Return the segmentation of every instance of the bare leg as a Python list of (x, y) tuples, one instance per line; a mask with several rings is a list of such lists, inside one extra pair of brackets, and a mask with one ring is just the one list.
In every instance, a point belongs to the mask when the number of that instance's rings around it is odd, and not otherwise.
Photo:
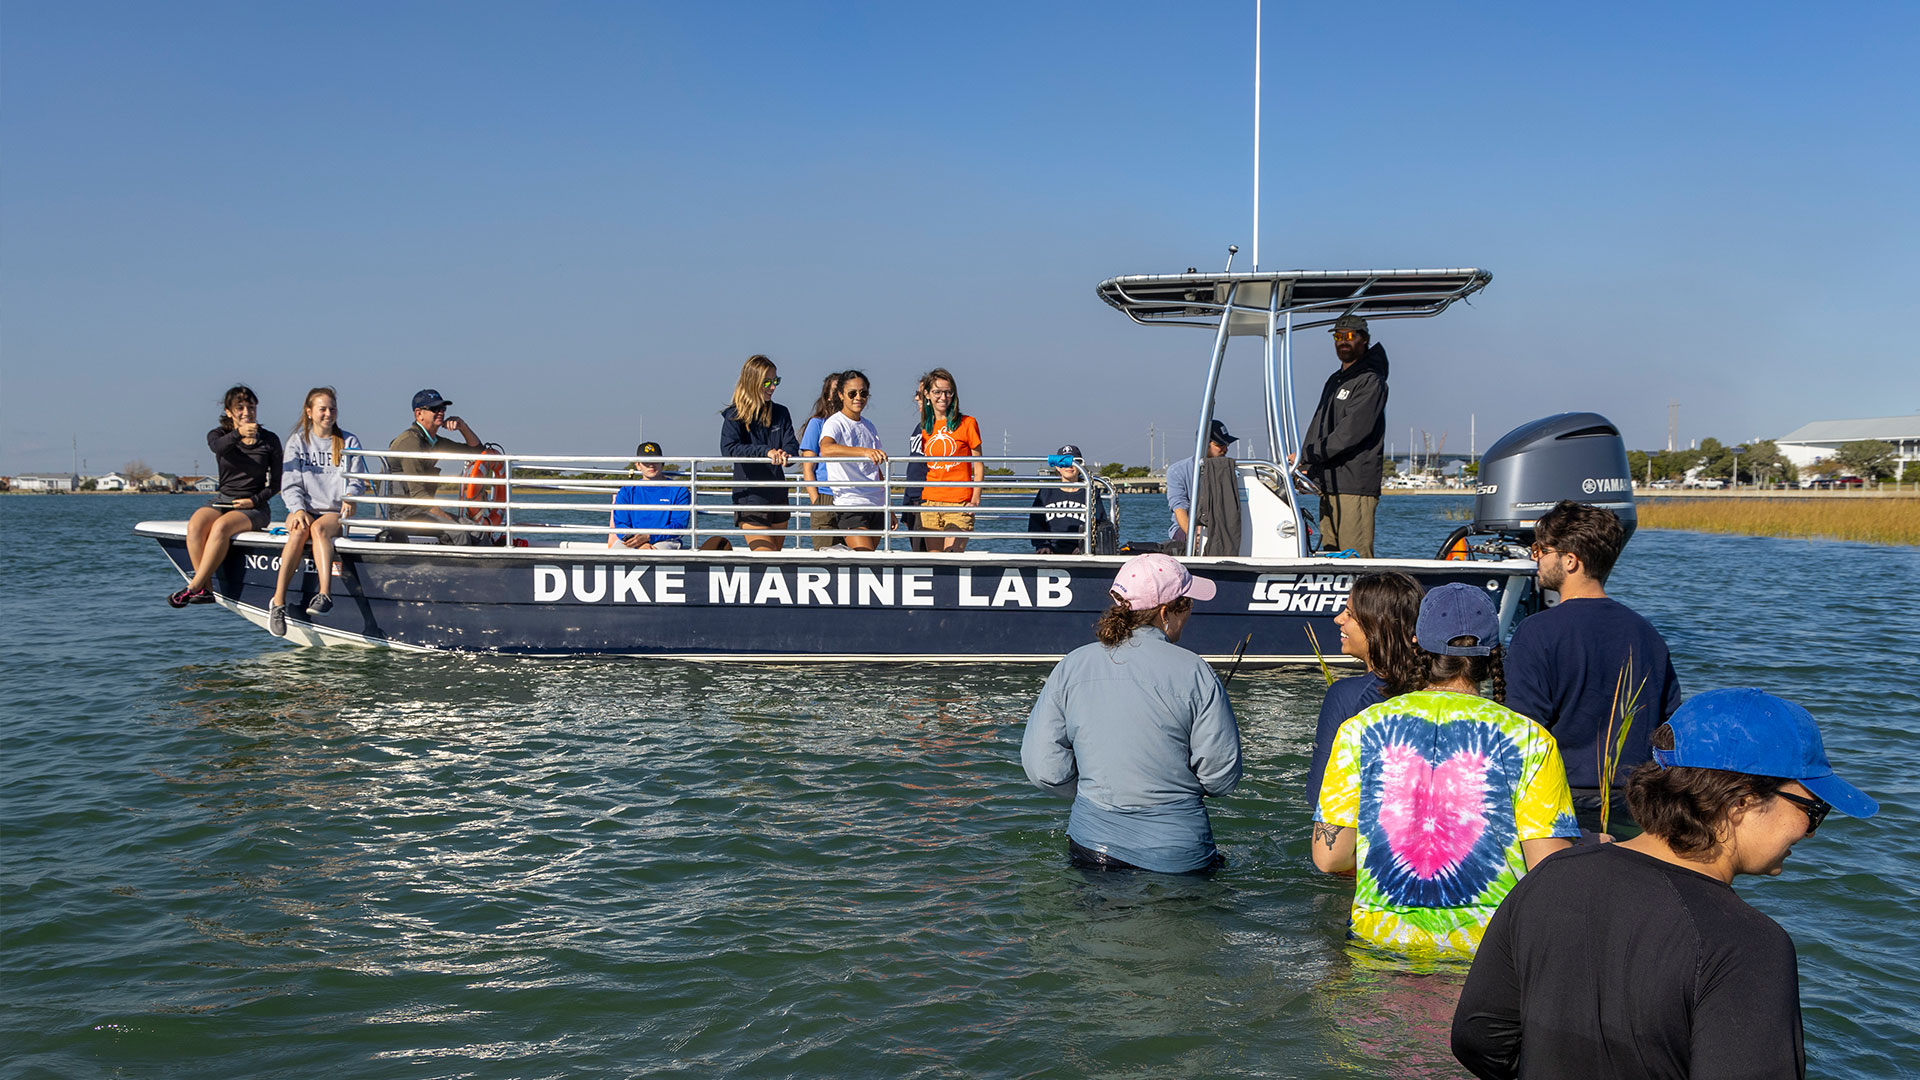
[[(302, 551), (306, 543), (308, 535), (308, 529), (289, 530), (288, 540), (283, 548), (278, 572), (275, 592), (270, 606), (280, 606), (285, 604), (287, 591), (292, 577), (298, 567)], [(319, 543), (317, 534), (315, 538), (316, 549)]]
[(854, 532), (843, 535), (844, 544), (851, 550), (871, 552), (877, 550), (878, 538), (875, 534), (864, 532)]
[[(338, 514), (322, 514), (316, 521), (312, 529), (312, 545), (316, 570), (319, 580), (319, 595), (331, 596), (331, 566), (333, 558), (333, 543), (343, 531), (343, 524)], [(285, 572), (283, 563), (283, 581)]]
[[(783, 549), (786, 537), (782, 536), (755, 536), (750, 533), (744, 538), (752, 551), (777, 551)], [(743, 527), (748, 530), (763, 530), (771, 527), (743, 523)]]
[(202, 564), (202, 552), (206, 544), (207, 538), (214, 524), (226, 512), (209, 506), (204, 506), (195, 510), (189, 519), (187, 539), (187, 551), (192, 569), (197, 572)]
[(192, 579), (189, 583), (189, 588), (196, 589), (206, 588), (213, 572), (221, 565), (227, 554), (233, 537), (253, 529), (252, 519), (246, 514), (238, 511), (227, 511), (214, 521), (208, 534)]

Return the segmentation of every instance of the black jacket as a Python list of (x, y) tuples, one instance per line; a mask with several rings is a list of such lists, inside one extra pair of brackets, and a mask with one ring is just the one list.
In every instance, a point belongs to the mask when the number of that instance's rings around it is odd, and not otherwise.
[(1328, 376), (1318, 405), (1304, 437), (1302, 455), (1303, 471), (1329, 494), (1377, 496), (1381, 493), (1389, 360), (1383, 346), (1375, 342), (1359, 361)]

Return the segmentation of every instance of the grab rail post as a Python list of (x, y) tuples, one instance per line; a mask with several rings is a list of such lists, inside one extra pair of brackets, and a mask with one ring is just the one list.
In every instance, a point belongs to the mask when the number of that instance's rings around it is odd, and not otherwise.
[(502, 494), (504, 534), (505, 547), (510, 550), (513, 546), (514, 502), (513, 503), (514, 461), (512, 455), (505, 455), (503, 467), (505, 484)]

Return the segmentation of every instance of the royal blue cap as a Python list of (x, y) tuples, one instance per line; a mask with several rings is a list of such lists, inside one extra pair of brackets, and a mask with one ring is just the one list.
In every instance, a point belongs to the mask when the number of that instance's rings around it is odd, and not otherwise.
[(1758, 689), (1731, 688), (1706, 691), (1687, 700), (1667, 721), (1674, 734), (1674, 750), (1653, 749), (1653, 759), (1664, 767), (1702, 768), (1798, 781), (1815, 795), (1849, 816), (1866, 818), (1878, 812), (1878, 803), (1834, 773), (1825, 755), (1823, 741), (1813, 718), (1804, 708)]
[[(1499, 642), (1499, 625), (1494, 605), (1486, 590), (1462, 583), (1449, 583), (1429, 591), (1422, 600), (1416, 625), (1416, 641), (1422, 649), (1430, 653), (1461, 656), (1487, 656)], [(1469, 636), (1475, 639), (1475, 645), (1459, 646), (1447, 644), (1455, 637)]]

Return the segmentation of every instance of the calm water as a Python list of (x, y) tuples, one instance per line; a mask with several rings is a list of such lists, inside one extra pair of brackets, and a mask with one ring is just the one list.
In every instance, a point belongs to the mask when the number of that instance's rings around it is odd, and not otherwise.
[[(1249, 759), (1245, 782), (1212, 810), (1232, 866), (1208, 882), (1141, 877), (1094, 883), (1063, 865), (1065, 804), (1026, 786), (1017, 761), (1021, 724), (1045, 672), (1015, 668), (881, 670), (699, 666), (628, 660), (501, 660), (290, 648), (217, 608), (167, 609), (177, 579), (131, 523), (190, 512), (188, 496), (0, 497), (8, 690), (3, 720), (4, 1076), (592, 1077), (597, 1076), (1457, 1076), (1444, 1039), (1458, 977), (1383, 970), (1343, 946), (1344, 889), (1310, 870), (1299, 786), (1322, 686), (1314, 672), (1242, 675), (1231, 685)], [(1919, 855), (1920, 791), (1907, 751), (1919, 738), (1920, 550), (1647, 532), (1632, 543), (1613, 590), (1664, 629), (1687, 690), (1756, 683), (1802, 702), (1820, 717), (1839, 768), (1883, 803), (1879, 819), (1832, 819), (1775, 880), (1741, 879), (1740, 892), (1789, 928), (1799, 947), (1811, 1073), (1824, 1076), (1905, 1077), (1920, 1063)], [(1381, 511), (1385, 552), (1429, 555), (1465, 500), (1390, 498)], [(1130, 515), (1128, 535), (1152, 531), (1147, 513)]]

